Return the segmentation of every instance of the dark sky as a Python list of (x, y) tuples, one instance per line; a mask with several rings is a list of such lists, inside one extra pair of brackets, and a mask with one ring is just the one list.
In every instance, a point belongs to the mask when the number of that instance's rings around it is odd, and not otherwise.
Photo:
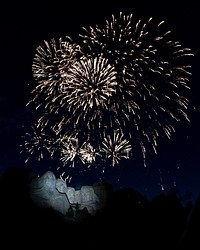
[[(145, 3), (145, 1), (123, 1), (103, 1), (95, 2), (84, 1), (80, 3), (76, 1), (57, 1), (38, 1), (27, 1), (27, 3), (15, 3), (9, 2), (1, 4), (0, 27), (1, 37), (0, 41), (1, 59), (0, 100), (0, 168), (1, 172), (10, 167), (25, 167), (24, 160), (19, 153), (19, 138), (21, 134), (21, 127), (27, 111), (25, 104), (30, 99), (30, 87), (32, 80), (32, 61), (36, 47), (42, 41), (67, 35), (76, 40), (81, 31), (81, 27), (103, 23), (113, 14), (117, 14), (121, 11), (128, 14), (133, 13), (136, 19), (145, 19), (152, 17), (160, 21), (164, 20), (184, 47), (189, 47), (195, 55), (192, 61), (191, 93), (190, 97), (191, 103), (189, 111), (190, 123), (184, 122), (177, 124), (176, 131), (171, 140), (165, 139), (159, 141), (158, 154), (148, 156), (147, 168), (144, 168), (141, 160), (134, 159), (122, 162), (119, 167), (107, 169), (104, 176), (101, 176), (102, 180), (111, 183), (115, 188), (134, 187), (150, 198), (159, 193), (167, 192), (176, 187), (182, 196), (191, 193), (194, 200), (200, 191), (200, 135), (199, 131), (200, 123), (199, 75), (200, 55), (200, 1), (192, 1), (173, 1), (149, 1), (152, 3)], [(79, 186), (85, 184), (91, 184), (100, 177), (88, 172), (79, 176), (78, 172), (70, 185)], [(42, 173), (43, 169), (35, 166), (28, 166), (35, 172)]]

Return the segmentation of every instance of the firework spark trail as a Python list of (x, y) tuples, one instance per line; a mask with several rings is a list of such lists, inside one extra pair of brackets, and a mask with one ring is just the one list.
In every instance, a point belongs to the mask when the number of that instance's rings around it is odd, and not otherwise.
[(25, 161), (26, 162), (28, 162), (30, 158), (33, 154), (37, 161), (41, 161), (47, 153), (49, 154), (51, 150), (50, 151), (51, 139), (47, 135), (35, 126), (31, 126), (30, 132), (26, 132), (25, 135), (22, 136), (24, 143), (24, 145), (20, 145), (22, 148), (21, 153), (25, 152), (28, 156)]
[(130, 141), (126, 140), (119, 130), (114, 130), (113, 135), (114, 136), (106, 135), (103, 142), (102, 143), (102, 149), (101, 147), (102, 152), (105, 152), (106, 156), (107, 159), (111, 158), (112, 164), (112, 166), (114, 166), (119, 163), (122, 158), (129, 159), (132, 151), (132, 147), (129, 142)]
[(134, 24), (133, 15), (123, 15), (121, 12), (118, 19), (112, 15), (111, 21), (106, 21), (104, 27), (94, 26), (87, 29), (83, 27), (84, 34), (79, 34), (83, 41), (82, 49), (86, 54), (94, 56), (100, 55), (109, 59), (110, 64), (114, 66), (118, 73), (116, 95), (112, 98), (112, 102), (119, 124), (125, 128), (130, 128), (129, 134), (134, 134), (134, 143), (139, 143), (144, 159), (150, 145), (157, 154), (157, 141), (159, 136), (164, 135), (170, 138), (175, 129), (175, 123), (183, 118), (189, 120), (187, 114), (187, 110), (189, 102), (186, 95), (189, 88), (188, 84), (191, 66), (187, 64), (187, 58), (193, 55), (189, 48), (184, 48), (178, 41), (174, 41), (170, 39), (171, 32), (164, 29), (164, 21), (157, 23), (153, 22), (153, 18), (149, 18), (148, 22), (136, 21)]
[[(71, 38), (67, 37), (63, 39), (46, 41), (36, 49), (36, 53), (33, 62), (33, 75), (37, 85), (33, 90), (33, 99), (27, 104), (33, 104), (40, 112), (36, 127), (41, 129), (43, 136), (49, 137), (54, 136), (55, 138), (50, 140), (47, 148), (51, 155), (59, 151), (61, 156), (61, 162), (65, 165), (74, 165), (75, 159), (80, 159), (82, 163), (88, 166), (95, 164), (99, 156), (104, 163), (103, 156), (111, 160), (113, 166), (119, 163), (122, 157), (128, 159), (132, 154), (132, 146), (140, 148), (145, 166), (147, 151), (152, 150), (157, 154), (158, 138), (164, 135), (170, 139), (175, 130), (175, 123), (184, 119), (189, 120), (187, 113), (189, 102), (187, 95), (189, 91), (189, 78), (191, 74), (191, 67), (187, 61), (192, 55), (190, 48), (184, 48), (178, 41), (174, 41), (171, 32), (165, 29), (164, 21), (156, 23), (151, 17), (145, 23), (140, 20), (134, 20), (132, 14), (128, 15), (120, 13), (117, 19), (113, 14), (110, 21), (106, 20), (104, 27), (95, 26), (87, 28), (83, 27), (83, 34), (80, 34), (81, 44), (73, 43)], [(33, 154), (33, 147), (26, 143), (28, 153)], [(33, 146), (37, 146), (36, 141), (32, 141)]]
[(69, 162), (71, 162), (72, 166), (73, 167), (74, 167), (74, 163), (75, 159), (79, 154), (79, 148), (78, 139), (76, 138), (68, 138), (67, 142), (66, 142), (61, 150), (62, 151), (61, 154), (61, 161), (63, 162), (64, 166)]
[(74, 137), (65, 135), (60, 139), (59, 143), (60, 145), (59, 147), (61, 151), (60, 153), (61, 157), (60, 159), (63, 163), (64, 167), (66, 165), (73, 167), (76, 161), (81, 160), (83, 164), (87, 165), (89, 167), (96, 161), (96, 157), (99, 155), (100, 156), (98, 152), (97, 153), (95, 149), (90, 143), (84, 142), (81, 146), (80, 142), (77, 137)]
[(49, 42), (45, 41), (40, 45), (36, 48), (36, 52), (33, 59), (32, 70), (34, 79), (38, 82), (37, 86), (32, 90), (33, 98), (27, 105), (30, 103), (39, 104), (36, 106), (37, 110), (40, 106), (44, 106), (47, 111), (52, 113), (55, 112), (59, 112), (59, 107), (55, 104), (59, 103), (62, 98), (62, 92), (63, 84), (65, 80), (67, 72), (71, 66), (81, 54), (80, 46), (72, 42), (71, 38), (66, 37), (64, 38), (60, 38), (57, 42), (55, 39), (51, 39)]
[(81, 57), (75, 64), (73, 64), (69, 70), (69, 80), (65, 85), (63, 100), (61, 102), (61, 106), (66, 106), (72, 116), (73, 122), (76, 129), (85, 124), (88, 126), (84, 128), (90, 131), (95, 129), (102, 128), (104, 131), (103, 127), (106, 124), (103, 124), (104, 117), (107, 112), (110, 108), (110, 97), (115, 93), (116, 85), (117, 85), (116, 78), (117, 73), (113, 67), (108, 64), (108, 60), (100, 57), (92, 58)]

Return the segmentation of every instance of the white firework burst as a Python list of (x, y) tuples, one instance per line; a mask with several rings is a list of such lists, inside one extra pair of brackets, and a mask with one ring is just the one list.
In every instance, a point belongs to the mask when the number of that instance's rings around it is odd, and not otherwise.
[[(27, 105), (30, 103), (36, 103), (38, 104), (37, 108), (44, 105), (46, 110), (48, 108), (49, 112), (55, 112), (59, 109), (55, 106), (60, 100), (59, 98), (62, 93), (63, 84), (66, 79), (66, 75), (69, 68), (77, 59), (81, 53), (80, 46), (74, 43), (70, 37), (65, 37), (58, 40), (52, 38), (49, 42), (45, 41), (39, 45), (36, 49), (35, 55), (33, 59), (32, 69), (34, 78), (37, 82), (37, 86), (32, 90), (33, 98)], [(42, 100), (40, 99), (42, 96)]]
[(192, 54), (190, 49), (183, 47), (181, 43), (173, 39), (172, 32), (167, 29), (164, 21), (156, 22), (151, 17), (145, 22), (133, 19), (133, 14), (125, 15), (121, 12), (117, 19), (113, 14), (110, 21), (106, 20), (105, 25), (101, 27), (97, 25), (93, 27), (83, 28), (85, 34), (80, 34), (82, 45), (76, 45), (70, 37), (61, 38), (57, 41), (53, 39), (38, 46), (32, 65), (33, 76), (38, 85), (32, 90), (33, 98), (28, 104), (34, 104), (36, 109), (41, 108), (37, 126), (41, 131), (40, 137), (33, 133), (33, 139), (28, 135), (30, 142), (26, 141), (27, 153), (31, 154), (39, 149), (45, 148), (53, 157), (55, 152), (60, 152), (60, 159), (64, 166), (74, 166), (76, 161), (88, 166), (95, 165), (98, 156), (104, 162), (105, 158), (112, 161), (112, 167), (119, 163), (122, 158), (129, 159), (132, 154), (132, 145), (140, 149), (145, 163), (147, 151), (152, 150), (157, 154), (158, 138), (164, 136), (170, 139), (175, 130), (175, 124), (183, 119), (189, 120), (187, 112), (189, 105), (188, 93), (190, 89), (189, 80), (191, 73), (191, 67), (188, 62)]
[(63, 162), (64, 166), (69, 164), (70, 166), (74, 167), (75, 160), (79, 157), (79, 143), (77, 138), (69, 137), (68, 138), (64, 138), (66, 139), (64, 143), (62, 148), (61, 149), (61, 156), (60, 160)]
[(36, 48), (36, 52), (34, 57), (32, 66), (33, 76), (36, 80), (43, 83), (45, 82), (50, 84), (55, 81), (60, 81), (65, 78), (65, 74), (71, 64), (76, 60), (77, 56), (81, 53), (80, 46), (74, 43), (70, 37), (67, 36), (63, 38), (62, 37), (57, 41), (56, 39), (52, 38), (49, 42), (45, 41)]
[(25, 162), (28, 162), (31, 157), (33, 157), (38, 161), (42, 161), (46, 154), (50, 155), (51, 150), (51, 146), (52, 142), (50, 137), (44, 132), (43, 132), (36, 126), (31, 126), (30, 131), (31, 132), (26, 132), (25, 135), (22, 136), (23, 142), (20, 146), (22, 148), (21, 153), (25, 152), (28, 157), (26, 158)]
[(190, 49), (182, 46), (181, 43), (173, 39), (171, 31), (165, 29), (165, 21), (155, 22), (152, 17), (145, 22), (133, 19), (133, 14), (125, 15), (121, 12), (118, 18), (113, 15), (110, 21), (106, 20), (106, 24), (101, 27), (97, 25), (96, 26), (87, 28), (83, 27), (83, 34), (80, 34), (83, 43), (82, 48), (85, 54), (95, 56), (100, 55), (109, 59), (109, 63), (114, 66), (117, 72), (117, 83), (116, 94), (110, 103), (115, 111), (115, 118), (125, 132), (129, 127), (133, 139), (141, 146), (144, 157), (149, 146), (156, 152), (157, 142), (159, 136), (164, 135), (170, 138), (175, 129), (176, 122), (185, 119), (189, 120), (187, 113), (189, 102), (188, 98), (189, 82), (189, 78), (191, 75), (191, 67), (188, 63), (188, 58), (193, 56)]
[(114, 130), (113, 136), (108, 135), (106, 136), (105, 137), (103, 142), (102, 143), (102, 149), (101, 147), (102, 152), (106, 154), (106, 158), (108, 159), (110, 158), (112, 162), (112, 166), (114, 166), (120, 162), (121, 158), (129, 159), (131, 155), (132, 151), (132, 147), (129, 141), (125, 139), (123, 134), (118, 130)]
[(109, 109), (110, 98), (116, 91), (116, 84), (117, 86), (116, 77), (117, 73), (114, 67), (109, 64), (107, 59), (100, 57), (82, 57), (71, 66), (68, 73), (68, 80), (64, 87), (64, 94), (66, 93), (65, 97), (61, 103), (62, 106), (66, 105), (73, 116), (77, 117), (77, 122), (81, 119), (88, 122), (88, 126), (91, 127), (91, 123), (93, 123), (96, 119), (100, 120), (99, 116), (104, 114), (105, 110)]
[(84, 142), (79, 151), (80, 158), (82, 162), (90, 167), (93, 163), (94, 165), (96, 161), (96, 157), (101, 155), (99, 153), (90, 143)]

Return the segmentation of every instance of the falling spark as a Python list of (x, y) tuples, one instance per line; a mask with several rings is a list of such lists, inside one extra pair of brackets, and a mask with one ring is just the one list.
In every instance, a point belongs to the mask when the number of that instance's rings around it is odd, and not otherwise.
[(45, 41), (37, 47), (32, 66), (34, 80), (36, 84), (32, 92), (33, 97), (27, 104), (32, 106), (37, 114), (36, 129), (40, 130), (38, 135), (34, 130), (27, 134), (25, 140), (24, 151), (38, 160), (44, 157), (43, 148), (53, 157), (58, 152), (60, 156), (60, 160), (63, 166), (73, 166), (80, 163), (88, 167), (95, 166), (98, 158), (104, 163), (111, 160), (111, 165), (116, 166), (123, 158), (128, 159), (133, 155), (132, 148), (139, 148), (146, 167), (146, 155), (151, 149), (157, 155), (158, 140), (165, 135), (169, 140), (175, 131), (175, 124), (183, 119), (189, 121), (187, 112), (189, 104), (188, 93), (190, 89), (189, 82), (191, 74), (191, 67), (188, 63), (188, 59), (193, 55), (190, 49), (183, 47), (181, 43), (173, 39), (172, 32), (166, 29), (164, 21), (156, 23), (152, 17), (145, 22), (133, 19), (133, 15), (124, 15), (121, 11), (118, 17), (112, 16), (110, 21), (106, 20), (104, 25), (87, 28), (83, 27), (83, 32), (80, 36), (81, 40), (79, 45), (73, 42), (69, 36), (55, 40)]

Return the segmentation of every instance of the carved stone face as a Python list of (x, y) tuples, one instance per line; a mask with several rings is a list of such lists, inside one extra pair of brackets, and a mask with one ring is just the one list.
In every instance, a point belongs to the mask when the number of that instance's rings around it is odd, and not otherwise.
[(57, 179), (56, 182), (56, 189), (61, 193), (66, 193), (67, 191), (67, 185), (65, 181), (61, 179)]

